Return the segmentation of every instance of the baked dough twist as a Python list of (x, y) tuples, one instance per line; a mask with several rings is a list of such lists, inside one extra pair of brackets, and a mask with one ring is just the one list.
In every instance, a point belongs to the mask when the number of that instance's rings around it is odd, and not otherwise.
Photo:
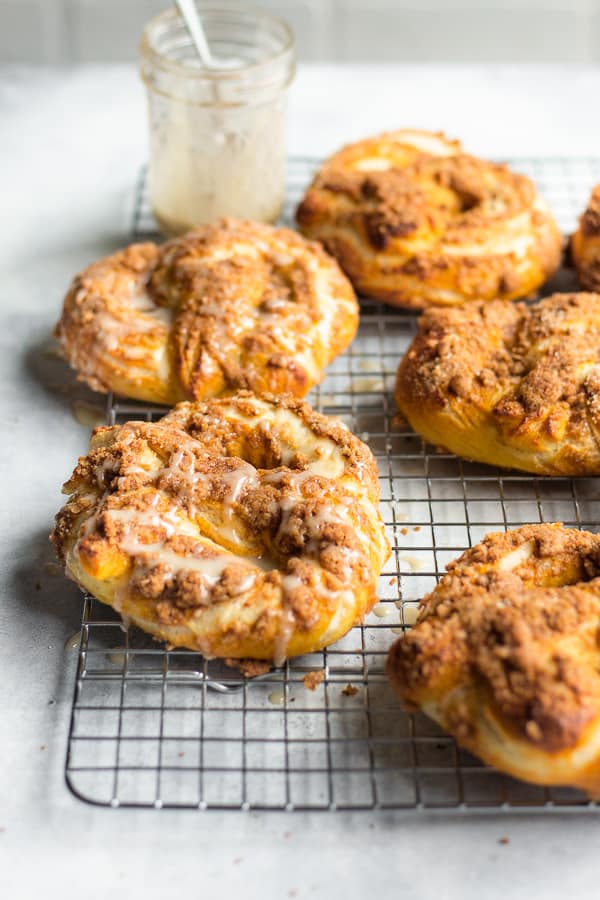
[(576, 268), (579, 281), (584, 289), (592, 291), (600, 291), (600, 184), (593, 189), (587, 208), (579, 219), (578, 228), (571, 238), (570, 245), (571, 255)]
[(422, 316), (418, 333), (399, 366), (396, 385), (396, 403), (414, 429), (432, 444), (443, 446), (455, 454), (484, 463), (548, 475), (587, 475), (600, 473), (600, 294), (556, 294), (531, 307), (502, 301), (469, 304), (462, 308), (429, 310)]
[(204, 399), (246, 388), (259, 392), (288, 393), (301, 397), (322, 378), (323, 368), (354, 339), (358, 323), (358, 306), (351, 286), (336, 264), (317, 243), (309, 242), (290, 230), (249, 222), (227, 219), (198, 229), (159, 247), (152, 243), (136, 244), (93, 264), (76, 276), (66, 297), (57, 332), (66, 359), (95, 390), (109, 390), (144, 401), (171, 405), (184, 399)]
[(513, 173), (507, 166), (484, 161), (464, 153), (459, 142), (446, 139), (443, 135), (420, 131), (402, 130), (373, 137), (345, 147), (323, 164), (297, 210), (297, 219), (303, 233), (320, 240), (337, 259), (359, 292), (402, 307), (422, 308), (432, 305), (456, 305), (468, 300), (523, 297), (534, 291), (559, 267), (562, 237), (552, 216), (529, 177)]
[(96, 428), (86, 457), (82, 457), (64, 489), (71, 498), (58, 514), (52, 538), (68, 573), (85, 589), (158, 638), (214, 657), (271, 660), (280, 665), (284, 659), (330, 645), (363, 617), (376, 600), (376, 579), (389, 551), (378, 509), (379, 485), (376, 464), (368, 448), (339, 421), (314, 412), (308, 405), (293, 399), (258, 398), (247, 391), (235, 396), (201, 403), (182, 403), (157, 423), (130, 422), (122, 426)]
[(410, 710), (422, 709), (470, 751), (489, 764), (516, 777), (545, 785), (570, 785), (600, 796), (600, 535), (546, 524), (528, 525), (507, 533), (493, 533), (448, 566), (448, 572), (434, 590), (422, 600), (417, 624), (391, 647), (386, 671), (403, 704)]

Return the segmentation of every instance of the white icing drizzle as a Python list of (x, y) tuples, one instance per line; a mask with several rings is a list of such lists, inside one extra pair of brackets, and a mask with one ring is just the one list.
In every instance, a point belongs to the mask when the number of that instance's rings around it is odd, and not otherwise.
[(279, 667), (283, 665), (287, 657), (287, 650), (295, 628), (295, 619), (293, 611), (287, 603), (287, 594), (290, 588), (283, 585), (284, 578), (292, 578), (296, 576), (285, 576), (282, 580), (282, 607), (278, 632), (275, 639), (273, 651), (273, 661), (275, 666)]
[[(90, 517), (81, 528), (81, 536), (89, 534), (103, 513), (121, 526), (117, 541), (122, 551), (133, 558), (135, 573), (139, 575), (163, 566), (165, 587), (181, 572), (198, 572), (202, 577), (197, 589), (200, 605), (208, 605), (212, 591), (229, 565), (247, 566), (247, 574), (241, 573), (235, 594), (241, 595), (254, 588), (262, 572), (280, 567), (271, 557), (245, 557), (231, 553), (201, 534), (193, 519), (202, 510), (195, 489), (201, 483), (209, 494), (219, 488), (224, 520), (218, 526), (223, 536), (226, 528), (237, 538), (234, 519), (235, 507), (246, 490), (270, 483), (278, 488), (281, 516), (275, 541), (286, 532), (295, 510), (310, 502), (304, 495), (304, 482), (316, 476), (340, 483), (356, 496), (323, 503), (312, 515), (301, 517), (308, 539), (302, 557), (303, 567), (300, 575), (289, 571), (281, 577), (281, 604), (278, 628), (273, 647), (274, 663), (279, 666), (284, 662), (297, 623), (291, 599), (292, 592), (304, 586), (326, 602), (333, 609), (325, 638), (334, 637), (342, 623), (351, 615), (354, 602), (354, 590), (348, 587), (358, 562), (368, 563), (367, 555), (359, 548), (338, 547), (346, 559), (345, 586), (333, 589), (327, 586), (327, 573), (319, 562), (324, 530), (331, 523), (346, 524), (357, 495), (365, 494), (366, 488), (345, 476), (349, 464), (335, 440), (317, 435), (293, 412), (256, 401), (256, 415), (244, 416), (234, 410), (226, 414), (229, 419), (246, 422), (253, 428), (275, 433), (281, 447), (281, 463), (285, 468), (299, 452), (310, 460), (303, 470), (259, 471), (247, 461), (235, 459), (235, 467), (223, 472), (203, 472), (205, 457), (194, 452), (195, 443), (182, 430), (179, 444), (162, 466), (152, 451), (136, 462), (121, 468), (118, 486), (127, 475), (146, 474), (154, 484), (161, 478), (176, 477), (178, 495), (166, 509), (158, 509), (167, 496), (157, 489), (143, 510), (105, 508), (106, 492), (98, 502), (99, 513)], [(175, 535), (194, 537), (193, 552), (185, 557), (165, 545)], [(107, 459), (97, 465), (94, 473), (100, 486), (104, 487), (106, 474), (118, 468), (114, 459)], [(120, 428), (119, 439), (126, 444), (143, 435), (135, 422)], [(127, 597), (131, 581), (117, 587), (113, 605), (119, 611)], [(159, 529), (159, 534), (144, 540), (143, 528)], [(220, 426), (223, 419), (206, 415), (205, 423)], [(377, 516), (369, 501), (367, 515), (369, 520)], [(369, 547), (370, 537), (364, 533), (361, 545)], [(180, 500), (185, 501), (185, 510), (179, 507)], [(359, 523), (353, 525), (361, 537)], [(354, 462), (355, 473), (360, 467)]]
[(220, 480), (224, 482), (228, 487), (228, 492), (225, 502), (227, 508), (226, 510), (230, 515), (232, 511), (231, 506), (237, 502), (243, 490), (247, 487), (257, 487), (260, 482), (257, 470), (250, 464), (241, 460), (241, 464), (236, 468), (220, 476)]
[(172, 456), (168, 465), (159, 470), (158, 475), (166, 476), (173, 475), (183, 479), (185, 487), (185, 495), (192, 511), (194, 507), (194, 494), (197, 483), (203, 483), (210, 487), (211, 482), (217, 481), (226, 484), (228, 489), (224, 502), (226, 516), (230, 518), (233, 512), (232, 507), (238, 500), (243, 490), (248, 486), (256, 487), (259, 483), (258, 471), (250, 464), (241, 459), (235, 469), (222, 473), (209, 474), (196, 469), (196, 458), (192, 451), (181, 447)]
[[(243, 559), (229, 553), (225, 553), (213, 542), (199, 538), (196, 529), (179, 515), (173, 506), (167, 511), (107, 510), (107, 514), (113, 519), (125, 525), (124, 534), (117, 540), (122, 551), (135, 558), (135, 568), (137, 573), (151, 570), (159, 565), (166, 567), (165, 586), (180, 572), (199, 572), (202, 576), (203, 584), (199, 586), (199, 600), (206, 602), (211, 590), (220, 580), (226, 568), (232, 565), (248, 565), (248, 572), (237, 587), (235, 594), (240, 595), (248, 591), (255, 583), (258, 573), (253, 568), (254, 558)], [(197, 544), (192, 554), (181, 555), (166, 547), (166, 543), (174, 534), (195, 537)], [(159, 540), (145, 542), (139, 534), (139, 529), (145, 527), (161, 528), (163, 534)], [(123, 597), (128, 592), (125, 586)]]

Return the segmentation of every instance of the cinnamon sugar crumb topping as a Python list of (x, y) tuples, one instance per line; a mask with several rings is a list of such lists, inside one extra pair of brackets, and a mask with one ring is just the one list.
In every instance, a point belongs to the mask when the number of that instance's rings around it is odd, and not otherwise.
[[(407, 705), (436, 702), (446, 725), (460, 739), (469, 740), (479, 721), (479, 708), (469, 697), (479, 695), (508, 730), (553, 754), (577, 744), (589, 725), (600, 717), (599, 637), (600, 633), (600, 535), (565, 528), (560, 525), (528, 525), (510, 532), (492, 534), (448, 566), (448, 574), (423, 601), (419, 622), (391, 650), (388, 668)], [(462, 694), (466, 699), (461, 703), (451, 701)]]

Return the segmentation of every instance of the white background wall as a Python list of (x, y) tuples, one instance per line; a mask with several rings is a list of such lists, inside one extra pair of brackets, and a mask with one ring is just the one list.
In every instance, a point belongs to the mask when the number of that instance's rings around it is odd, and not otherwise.
[[(467, 61), (600, 62), (600, 0), (255, 0), (256, 4), (278, 12), (291, 23), (296, 33), (300, 59), (316, 60), (403, 61)], [(0, 62), (68, 63), (86, 61), (123, 61), (136, 59), (139, 36), (144, 22), (168, 5), (168, 0), (0, 0)]]

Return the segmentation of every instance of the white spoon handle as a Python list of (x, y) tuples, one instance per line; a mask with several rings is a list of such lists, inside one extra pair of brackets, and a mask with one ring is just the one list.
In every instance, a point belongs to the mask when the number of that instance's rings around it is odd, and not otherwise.
[(214, 64), (211, 53), (202, 24), (195, 5), (194, 0), (175, 0), (175, 3), (182, 17), (203, 64), (207, 68), (212, 68)]

